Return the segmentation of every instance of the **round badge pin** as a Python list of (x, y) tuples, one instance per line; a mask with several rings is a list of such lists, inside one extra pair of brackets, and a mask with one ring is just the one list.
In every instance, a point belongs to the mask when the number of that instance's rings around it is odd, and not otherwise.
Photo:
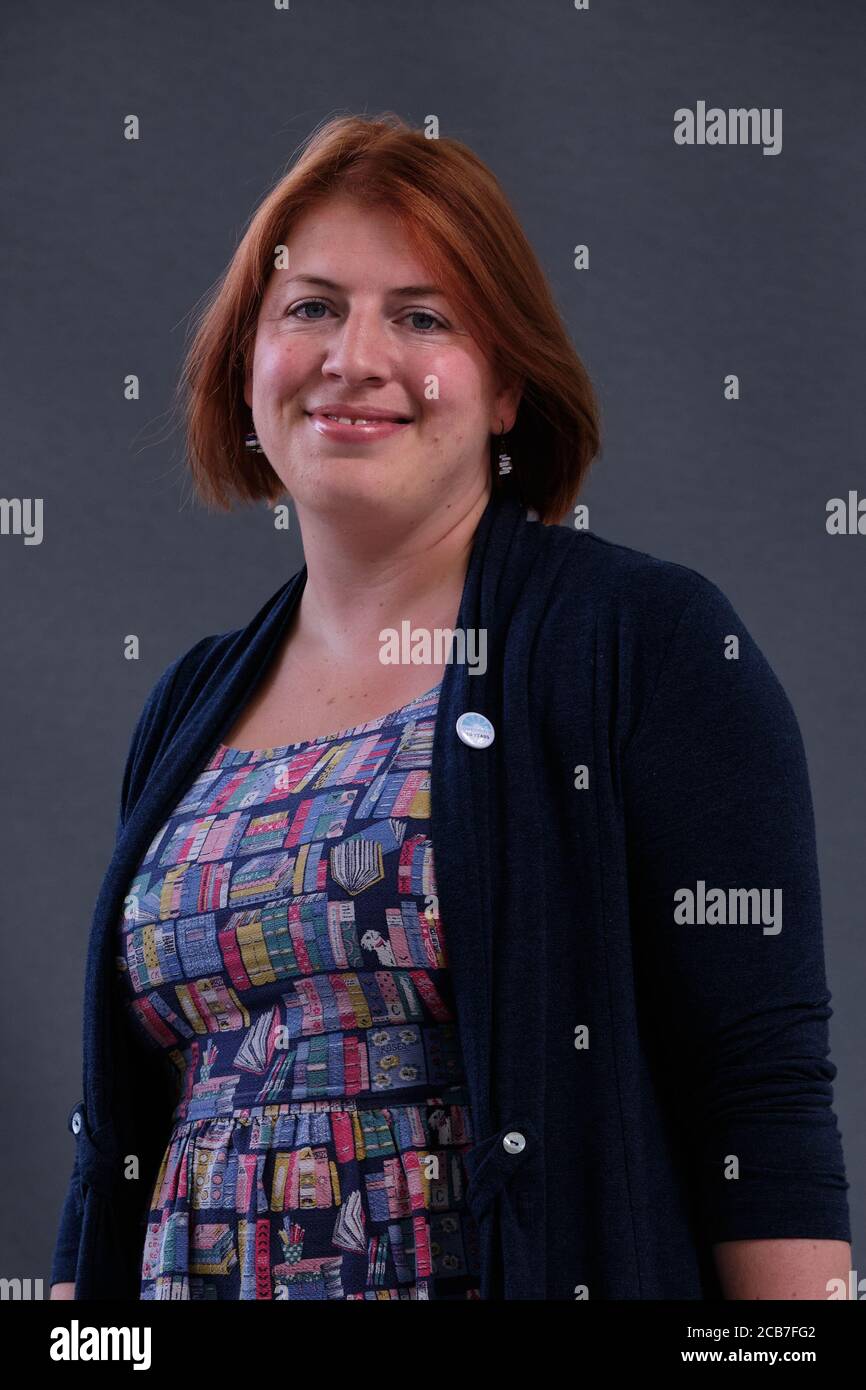
[(460, 739), (470, 747), (481, 748), (489, 746), (493, 741), (495, 734), (492, 723), (483, 715), (477, 712), (470, 711), (462, 713), (456, 722), (456, 730)]

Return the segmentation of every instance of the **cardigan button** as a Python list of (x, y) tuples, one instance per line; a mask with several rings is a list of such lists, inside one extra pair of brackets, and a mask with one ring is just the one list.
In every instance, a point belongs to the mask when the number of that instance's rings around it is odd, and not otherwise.
[(456, 730), (459, 737), (464, 743), (471, 747), (482, 748), (489, 746), (493, 741), (495, 734), (493, 725), (484, 715), (473, 711), (469, 711), (460, 715), (456, 722)]
[(80, 1111), (76, 1110), (72, 1117), (71, 1124), (72, 1132), (77, 1135), (80, 1132), (82, 1124)]
[(503, 1141), (503, 1146), (509, 1154), (516, 1154), (521, 1152), (525, 1148), (526, 1142), (524, 1135), (517, 1131), (511, 1131), (504, 1136)]

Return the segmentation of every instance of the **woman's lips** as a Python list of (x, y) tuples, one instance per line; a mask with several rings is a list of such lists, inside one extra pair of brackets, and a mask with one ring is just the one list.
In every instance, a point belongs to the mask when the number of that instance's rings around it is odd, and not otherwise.
[(387, 438), (408, 427), (411, 422), (405, 423), (389, 420), (384, 420), (368, 424), (343, 424), (322, 414), (307, 414), (311, 424), (325, 438), (341, 443), (360, 444)]

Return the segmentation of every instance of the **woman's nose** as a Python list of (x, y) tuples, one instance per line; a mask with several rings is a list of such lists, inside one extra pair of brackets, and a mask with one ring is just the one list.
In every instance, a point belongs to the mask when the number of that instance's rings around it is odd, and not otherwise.
[(385, 376), (389, 372), (393, 348), (380, 312), (353, 311), (349, 313), (342, 323), (336, 325), (331, 336), (324, 366), (344, 376)]

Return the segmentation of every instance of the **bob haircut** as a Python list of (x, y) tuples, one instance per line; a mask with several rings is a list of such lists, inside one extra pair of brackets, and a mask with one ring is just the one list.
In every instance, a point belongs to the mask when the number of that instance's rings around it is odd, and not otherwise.
[(464, 316), (476, 343), (486, 346), (490, 364), (502, 384), (523, 383), (514, 429), (505, 437), (512, 471), (499, 476), (497, 435), (491, 435), (491, 486), (514, 494), (546, 524), (559, 522), (571, 508), (600, 445), (600, 417), (592, 384), (561, 319), (543, 271), (496, 177), (466, 145), (452, 138), (429, 139), (392, 112), (371, 118), (355, 115), (329, 119), (308, 138), (291, 168), (258, 206), (225, 272), (210, 293), (182, 367), (178, 390), (187, 396), (185, 408), (188, 460), (194, 486), (205, 505), (230, 510), (233, 499), (274, 504), (286, 489), (264, 455), (246, 450), (245, 439), (253, 423), (242, 391), (252, 355), (259, 309), (278, 248), (286, 242), (295, 221), (314, 205), (336, 194), (353, 196), (360, 204), (393, 212), (414, 252)]

